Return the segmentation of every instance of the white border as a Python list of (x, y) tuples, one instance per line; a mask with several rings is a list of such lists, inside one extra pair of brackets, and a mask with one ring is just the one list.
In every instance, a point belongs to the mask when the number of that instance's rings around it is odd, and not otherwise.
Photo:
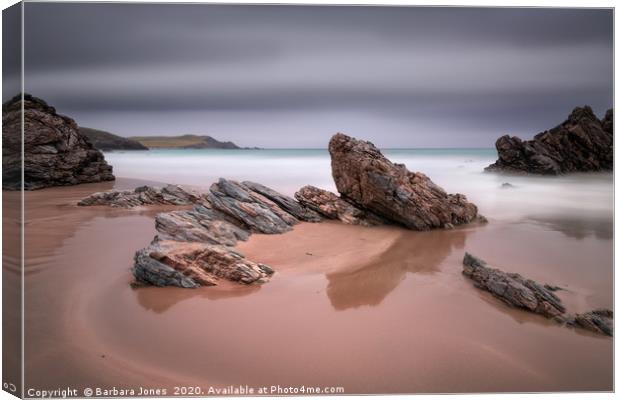
[[(249, 0), (238, 1), (232, 0), (213, 0), (204, 2), (196, 1), (157, 0), (143, 1), (136, 0), (130, 1), (66, 0), (57, 2), (96, 3), (217, 3), (258, 4), (297, 4), (338, 5), (417, 6), (445, 6), (494, 7), (517, 7), (614, 8), (615, 2), (608, 0), (561, 0), (516, 1), (506, 0), (480, 0), (474, 1), (452, 0), (448, 2), (433, 0), (418, 1), (412, 0), (340, 0), (336, 1), (324, 0), (305, 1), (295, 0), (287, 0), (280, 3), (273, 1)], [(528, 395), (529, 398), (561, 399), (580, 399), (584, 397), (583, 393), (545, 393)], [(385, 399), (402, 399), (413, 396), (420, 399), (430, 399), (435, 398), (439, 395), (382, 395), (377, 397)], [(619, 90), (615, 85), (615, 76), (617, 71), (616, 54), (615, 49), (618, 42), (618, 34), (614, 25), (614, 101), (617, 96)], [(514, 399), (523, 394), (489, 394), (484, 396), (489, 399)], [(618, 310), (615, 294), (615, 290), (618, 286), (618, 277), (615, 273), (615, 255), (619, 245), (614, 241), (614, 309)], [(616, 177), (614, 173), (614, 234), (620, 225), (615, 218), (615, 210), (620, 202), (616, 195)], [(612, 393), (590, 393), (587, 398), (600, 399), (615, 398)], [(441, 395), (445, 397), (452, 398), (457, 396), (461, 399), (471, 400), (479, 398), (480, 394), (470, 395)], [(3, 9), (15, 4), (16, 0), (0, 0), (0, 4)], [(22, 259), (22, 316), (24, 303), (24, 279), (23, 256)], [(5, 392), (0, 390), (0, 400), (7, 400), (16, 398)], [(24, 253), (24, 223), (22, 219), (22, 256)], [(24, 87), (23, 70), (24, 52), (22, 48), (22, 94)], [(618, 374), (614, 363), (614, 387), (618, 380)], [(23, 4), (22, 7), (22, 44), (24, 35), (23, 14)], [(25, 0), (29, 2), (54, 2), (46, 0)], [(614, 338), (614, 360), (616, 359), (617, 351)], [(347, 398), (357, 398), (361, 399), (367, 396), (347, 396)], [(315, 396), (316, 399), (325, 399), (329, 396)], [(24, 214), (23, 194), (22, 196), (22, 217)], [(613, 157), (617, 160), (618, 152), (616, 149)], [(24, 352), (23, 341), (22, 339), (22, 361)], [(22, 338), (24, 326), (22, 317)], [(229, 397), (229, 399), (243, 399), (241, 398)], [(22, 384), (24, 377), (22, 368)], [(616, 167), (614, 162), (614, 172)], [(0, 363), (0, 373), (2, 368)]]

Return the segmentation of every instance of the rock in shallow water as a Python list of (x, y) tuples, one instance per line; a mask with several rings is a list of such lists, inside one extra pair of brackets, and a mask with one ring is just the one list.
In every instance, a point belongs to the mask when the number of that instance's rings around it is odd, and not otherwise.
[(613, 312), (609, 310), (594, 310), (586, 313), (573, 315), (566, 314), (566, 309), (559, 298), (553, 292), (561, 289), (556, 286), (546, 284), (542, 285), (532, 280), (524, 278), (520, 275), (515, 273), (508, 273), (487, 266), (486, 262), (466, 252), (463, 261), (463, 274), (473, 280), (476, 287), (489, 292), (507, 304), (511, 306), (533, 312), (567, 325), (583, 328), (594, 332), (613, 336)]
[(575, 108), (566, 121), (552, 129), (538, 134), (531, 140), (524, 141), (517, 137), (503, 136), (496, 141), (496, 147), (499, 158), (495, 163), (487, 167), (486, 171), (555, 175), (572, 172), (609, 171), (613, 170), (613, 110), (608, 110), (602, 122), (597, 118), (589, 106)]
[(478, 211), (476, 206), (468, 201), (463, 194), (449, 194), (423, 174), (411, 172), (402, 164), (395, 164), (388, 160), (372, 143), (363, 141), (339, 133), (330, 138), (329, 151), (331, 156), (332, 174), (338, 190), (344, 200), (386, 219), (414, 230), (424, 230), (468, 223), (476, 220)]
[(106, 162), (102, 153), (93, 147), (87, 139), (81, 134), (75, 121), (69, 117), (57, 114), (55, 109), (39, 98), (26, 94), (22, 103), (21, 96), (17, 96), (3, 104), (3, 190), (21, 190), (22, 110), (23, 103), (23, 143), (24, 157), (23, 161), (24, 189), (31, 190), (54, 186), (63, 186), (114, 180), (111, 166)]

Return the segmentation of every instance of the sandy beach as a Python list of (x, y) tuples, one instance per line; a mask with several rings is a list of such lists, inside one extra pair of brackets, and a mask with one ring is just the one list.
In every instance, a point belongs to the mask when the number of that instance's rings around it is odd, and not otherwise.
[(570, 234), (569, 223), (499, 222), (439, 231), (415, 232), (393, 227), (357, 227), (336, 222), (302, 223), (283, 235), (254, 235), (237, 248), (250, 259), (268, 264), (278, 271), (269, 283), (259, 286), (228, 285), (190, 289), (129, 286), (134, 252), (146, 245), (156, 233), (153, 218), (162, 208), (125, 210), (102, 207), (77, 207), (75, 202), (94, 191), (138, 186), (138, 180), (119, 179), (115, 182), (26, 192), (26, 332), (25, 365), (26, 388), (47, 389), (62, 387), (166, 388), (171, 394), (175, 386), (223, 387), (229, 385), (343, 387), (346, 394), (367, 393), (506, 392), (612, 390), (613, 339), (557, 325), (545, 318), (509, 307), (474, 286), (460, 271), (465, 250), (505, 270), (568, 289), (558, 293), (572, 313), (612, 305), (612, 239), (604, 235)]

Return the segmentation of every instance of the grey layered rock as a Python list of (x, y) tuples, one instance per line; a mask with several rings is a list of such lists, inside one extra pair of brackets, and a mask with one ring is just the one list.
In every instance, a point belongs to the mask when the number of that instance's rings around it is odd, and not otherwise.
[(538, 134), (531, 140), (524, 141), (517, 137), (503, 136), (496, 141), (496, 147), (499, 158), (495, 163), (487, 167), (486, 171), (491, 171), (515, 173), (528, 173), (548, 175), (556, 175), (573, 172), (611, 171), (613, 167), (613, 110), (608, 110), (602, 121), (597, 118), (589, 106), (575, 108), (566, 121), (552, 129)]
[(257, 192), (251, 190), (247, 187), (237, 182), (221, 178), (218, 182), (213, 184), (207, 197), (212, 207), (226, 216), (228, 220), (239, 226), (254, 232), (271, 234), (278, 233), (282, 233), (291, 230), (293, 225), (297, 224), (299, 220), (281, 208), (274, 202)]
[(605, 309), (595, 310), (580, 314), (572, 315), (566, 313), (566, 308), (553, 292), (562, 289), (556, 286), (546, 284), (542, 285), (530, 279), (527, 279), (516, 273), (508, 273), (487, 266), (486, 262), (466, 252), (463, 261), (463, 274), (473, 280), (475, 287), (489, 292), (494, 296), (511, 306), (533, 312), (567, 325), (586, 329), (598, 333), (613, 336), (613, 312)]
[(177, 211), (161, 213), (156, 216), (156, 227), (160, 238), (181, 241), (194, 242), (202, 242), (214, 244), (219, 244), (227, 246), (235, 246), (238, 240), (247, 240), (250, 235), (250, 232), (227, 221), (223, 215), (209, 207), (209, 205), (197, 205), (192, 210), (184, 211)]
[(332, 174), (338, 191), (343, 199), (363, 210), (369, 211), (385, 219), (415, 230), (425, 230), (448, 227), (468, 223), (476, 220), (478, 215), (477, 207), (468, 201), (463, 194), (449, 194), (422, 173), (408, 171), (404, 165), (391, 163), (371, 142), (362, 141), (339, 133), (330, 138), (329, 151), (331, 156)]
[(250, 189), (264, 196), (275, 203), (284, 210), (300, 220), (312, 222), (320, 222), (321, 218), (318, 213), (305, 207), (294, 199), (290, 197), (281, 194), (261, 184), (249, 181), (244, 181), (243, 184)]
[(473, 280), (476, 287), (486, 290), (509, 305), (531, 311), (542, 315), (549, 318), (560, 316), (566, 311), (559, 298), (550, 290), (532, 280), (524, 278), (520, 275), (515, 273), (506, 273), (500, 270), (487, 267), (486, 262), (467, 253), (466, 252), (463, 261), (463, 274)]
[[(148, 247), (138, 252), (135, 259), (134, 274), (138, 281), (149, 284), (194, 287), (205, 285), (216, 285), (222, 279), (244, 284), (265, 283), (274, 272), (271, 268), (263, 264), (252, 262), (232, 248), (240, 240), (247, 240), (252, 232), (271, 234), (288, 231), (300, 221), (296, 216), (310, 220), (320, 220), (317, 214), (292, 199), (264, 186), (253, 183), (241, 183), (220, 178), (191, 210), (183, 210), (161, 213), (156, 216), (156, 228), (159, 234)], [(171, 274), (168, 267), (190, 280), (192, 284), (179, 279), (178, 275)]]
[(133, 272), (135, 278), (139, 282), (161, 287), (168, 286), (175, 286), (185, 288), (196, 288), (201, 286), (192, 279), (187, 277), (180, 272), (169, 266), (162, 263), (151, 257), (148, 247), (135, 253)]
[(339, 197), (334, 193), (309, 185), (303, 187), (295, 194), (295, 198), (304, 206), (315, 211), (328, 219), (337, 219), (348, 224), (368, 226), (384, 224), (386, 221), (371, 213), (360, 209)]
[(21, 190), (22, 109), (23, 104), (23, 159), (24, 189), (31, 190), (54, 186), (63, 186), (114, 180), (111, 166), (107, 164), (102, 153), (98, 150), (81, 134), (75, 121), (69, 117), (57, 114), (55, 109), (39, 98), (26, 94), (22, 103), (21, 96), (16, 96), (3, 105), (3, 188), (9, 190)]
[(158, 188), (150, 186), (143, 186), (139, 187), (134, 190), (113, 190), (102, 192), (97, 192), (77, 202), (79, 206), (105, 206), (129, 208), (140, 206), (155, 205), (187, 205), (197, 203), (201, 198), (200, 194), (186, 190), (177, 185), (168, 185), (162, 188)]
[(170, 285), (188, 288), (217, 285), (219, 279), (224, 279), (245, 284), (266, 282), (274, 272), (271, 268), (265, 265), (247, 260), (242, 254), (224, 246), (193, 242), (182, 242), (162, 240), (157, 240), (145, 249), (138, 251), (135, 256), (134, 275), (139, 281), (160, 286), (166, 286)]
[(567, 325), (578, 327), (597, 333), (603, 334), (609, 336), (613, 336), (613, 311), (606, 309), (597, 309), (585, 313), (579, 314), (567, 318)]

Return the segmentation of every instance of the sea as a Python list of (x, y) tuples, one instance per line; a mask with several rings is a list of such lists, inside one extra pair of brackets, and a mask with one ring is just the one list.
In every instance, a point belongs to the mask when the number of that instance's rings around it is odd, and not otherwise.
[[(613, 230), (613, 173), (570, 174), (558, 177), (542, 176), (518, 176), (484, 172), (484, 168), (497, 159), (497, 152), (493, 148), (437, 149), (419, 149), (382, 149), (383, 154), (393, 162), (405, 164), (409, 170), (424, 173), (449, 193), (462, 193), (479, 207), (479, 212), (492, 220), (511, 222), (536, 222), (578, 237), (591, 234), (604, 238), (611, 238)], [(248, 180), (258, 182), (291, 196), (304, 185), (312, 185), (336, 192), (331, 173), (330, 158), (327, 149), (270, 149), (248, 150), (186, 149), (158, 149), (146, 151), (118, 151), (105, 153), (105, 157), (114, 168), (115, 176), (185, 185), (204, 190), (221, 177), (241, 181)]]

